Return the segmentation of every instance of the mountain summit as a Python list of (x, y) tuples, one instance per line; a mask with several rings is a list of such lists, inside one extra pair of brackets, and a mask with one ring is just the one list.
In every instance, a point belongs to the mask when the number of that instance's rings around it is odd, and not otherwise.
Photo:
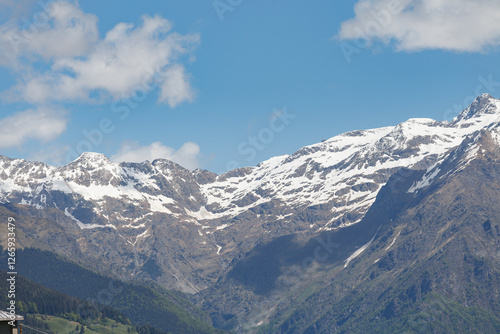
[[(41, 163), (0, 157), (0, 203), (10, 210), (40, 220), (36, 225), (26, 227), (24, 245), (43, 245), (58, 253), (79, 258), (84, 264), (109, 271), (119, 277), (152, 279), (167, 287), (195, 293), (212, 285), (232, 262), (263, 242), (293, 233), (316, 233), (340, 229), (359, 223), (373, 204), (380, 190), (394, 174), (402, 173), (401, 168), (425, 170), (431, 168), (469, 136), (494, 126), (500, 121), (500, 101), (486, 94), (479, 97), (452, 122), (440, 122), (429, 119), (411, 119), (396, 126), (347, 132), (320, 143), (304, 147), (293, 154), (272, 158), (254, 167), (242, 168), (219, 175), (199, 170), (192, 172), (168, 160), (138, 163), (114, 163), (99, 153), (85, 153), (67, 166), (54, 167)], [(65, 230), (66, 238), (50, 232), (61, 227)]]
[(453, 121), (453, 123), (457, 123), (461, 121), (465, 121), (474, 118), (478, 118), (483, 117), (489, 115), (497, 115), (499, 111), (500, 101), (494, 98), (489, 94), (483, 94), (477, 97), (470, 106), (460, 113)]

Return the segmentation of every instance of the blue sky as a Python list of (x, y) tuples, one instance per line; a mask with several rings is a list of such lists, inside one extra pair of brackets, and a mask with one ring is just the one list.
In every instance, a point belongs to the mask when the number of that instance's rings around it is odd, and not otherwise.
[(393, 125), (414, 117), (425, 117), (441, 120), (451, 119), (477, 95), (485, 92), (500, 97), (499, 45), (500, 41), (500, 4), (492, 0), (420, 0), (364, 0), (337, 2), (320, 0), (312, 3), (297, 0), (260, 2), (243, 0), (94, 1), (0, 0), (0, 154), (11, 157), (38, 160), (57, 165), (66, 164), (83, 151), (101, 152), (115, 161), (137, 161), (168, 158), (190, 168), (204, 168), (219, 173), (239, 166), (252, 166), (275, 155), (290, 154), (302, 147), (347, 131)]

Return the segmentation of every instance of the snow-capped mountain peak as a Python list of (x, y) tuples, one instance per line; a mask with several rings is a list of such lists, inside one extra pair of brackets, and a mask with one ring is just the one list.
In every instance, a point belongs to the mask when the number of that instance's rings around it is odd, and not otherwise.
[[(317, 224), (318, 229), (354, 223), (360, 219), (373, 202), (378, 191), (399, 167), (427, 168), (452, 148), (460, 144), (467, 135), (496, 123), (500, 118), (500, 101), (486, 94), (480, 96), (452, 122), (441, 122), (424, 118), (414, 118), (395, 126), (366, 130), (351, 131), (303, 148), (291, 155), (275, 157), (261, 163), (256, 167), (240, 168), (218, 176), (206, 171), (189, 171), (170, 161), (159, 159), (152, 162), (134, 163), (113, 163), (106, 156), (96, 153), (84, 153), (73, 162), (60, 168), (16, 160), (3, 160), (2, 178), (11, 184), (10, 189), (16, 189), (22, 193), (9, 192), (9, 197), (0, 183), (0, 191), (7, 198), (28, 198), (42, 183), (45, 189), (70, 193), (76, 198), (80, 197), (93, 202), (88, 204), (97, 215), (92, 219), (102, 220), (108, 203), (119, 201), (130, 203), (144, 202), (144, 209), (174, 215), (189, 220), (201, 218), (196, 212), (203, 210), (205, 219), (225, 217), (230, 220), (237, 216), (271, 202), (279, 204), (284, 215), (316, 205), (332, 206), (330, 217)], [(136, 215), (124, 212), (120, 219), (136, 219)]]
[(489, 94), (482, 94), (475, 99), (471, 105), (464, 110), (454, 119), (453, 118), (452, 124), (457, 124), (461, 122), (465, 122), (469, 120), (474, 119), (481, 118), (490, 115), (495, 115), (500, 116), (500, 100), (496, 99)]
[(81, 167), (92, 169), (99, 168), (113, 164), (104, 154), (92, 152), (83, 152), (79, 157), (68, 165), (71, 166), (77, 165)]
[[(248, 250), (258, 241), (300, 231), (317, 231), (342, 228), (360, 222), (389, 178), (403, 168), (427, 169), (426, 179), (411, 189), (417, 191), (433, 180), (441, 172), (429, 169), (471, 135), (481, 130), (495, 128), (500, 120), (500, 101), (488, 95), (481, 95), (452, 122), (440, 122), (429, 119), (411, 119), (395, 126), (347, 132), (319, 143), (307, 146), (290, 155), (274, 157), (254, 167), (240, 168), (220, 175), (200, 170), (190, 171), (171, 161), (158, 159), (152, 162), (134, 163), (114, 163), (102, 154), (85, 153), (67, 166), (53, 167), (41, 163), (0, 157), (0, 203), (29, 205), (41, 210), (48, 208), (59, 210), (69, 225), (84, 233), (102, 232), (115, 233), (118, 240), (135, 249), (146, 243), (172, 238), (179, 233), (183, 235), (184, 251), (218, 257)], [(497, 140), (500, 136), (494, 130), (491, 135)], [(162, 234), (162, 238), (154, 238), (157, 233)], [(155, 249), (167, 246), (163, 243)], [(185, 266), (181, 260), (178, 265)], [(201, 271), (209, 269), (198, 267)]]

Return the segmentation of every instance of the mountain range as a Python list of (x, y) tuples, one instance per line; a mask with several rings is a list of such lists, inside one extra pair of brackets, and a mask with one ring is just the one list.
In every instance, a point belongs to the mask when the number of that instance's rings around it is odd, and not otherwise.
[(59, 167), (0, 156), (0, 204), (3, 209), (20, 217), (18, 228), (20, 246), (43, 249), (66, 257), (88, 268), (124, 280), (154, 281), (165, 288), (184, 291), (201, 308), (209, 314), (215, 327), (240, 332), (283, 333), (338, 333), (397, 332), (461, 332), (496, 333), (500, 328), (500, 180), (500, 101), (486, 94), (479, 97), (453, 120), (411, 119), (396, 126), (348, 132), (303, 148), (291, 155), (275, 157), (254, 167), (240, 168), (220, 175), (204, 170), (190, 171), (170, 161), (160, 159), (141, 163), (112, 163), (102, 154), (85, 153), (72, 163)]

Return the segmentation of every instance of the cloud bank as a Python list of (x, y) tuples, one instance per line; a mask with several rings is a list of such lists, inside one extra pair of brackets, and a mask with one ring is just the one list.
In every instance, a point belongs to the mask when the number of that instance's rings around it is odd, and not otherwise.
[(39, 108), (37, 109), (31, 109), (8, 116), (0, 120), (0, 148), (5, 148), (19, 146), (31, 139), (39, 140), (46, 142), (55, 139), (66, 130), (67, 121), (63, 112), (47, 108)]
[[(159, 103), (164, 103), (172, 108), (194, 99), (195, 93), (184, 64), (194, 59), (193, 53), (200, 40), (199, 34), (180, 34), (173, 31), (171, 22), (160, 16), (142, 16), (138, 24), (128, 23), (119, 23), (100, 37), (97, 16), (82, 11), (77, 2), (67, 1), (37, 2), (38, 6), (33, 15), (28, 15), (27, 9), (35, 6), (35, 0), (10, 1), (0, 0), (0, 9), (10, 15), (10, 19), (0, 21), (0, 65), (9, 69), (17, 80), (9, 90), (0, 93), (0, 99), (7, 103), (18, 102), (33, 104), (33, 109), (19, 112), (0, 120), (0, 147), (11, 147), (20, 146), (30, 138), (46, 141), (57, 138), (66, 128), (67, 119), (64, 112), (49, 112), (49, 106), (58, 106), (58, 110), (63, 110), (67, 103), (102, 104), (128, 97), (139, 91), (143, 93), (157, 93)], [(40, 128), (36, 130), (28, 116), (40, 122)]]
[(111, 160), (115, 162), (142, 162), (147, 160), (151, 162), (156, 159), (165, 159), (173, 161), (190, 170), (199, 168), (199, 161), (200, 149), (197, 143), (190, 142), (184, 143), (178, 150), (164, 145), (160, 142), (155, 142), (147, 146), (141, 146), (136, 142), (124, 142), (116, 154), (110, 157)]
[[(67, 2), (54, 2), (43, 14), (49, 18), (46, 25), (34, 25), (22, 30), (6, 26), (2, 27), (2, 48), (4, 52), (1, 62), (21, 72), (23, 79), (3, 96), (7, 100), (19, 100), (37, 104), (59, 101), (80, 101), (89, 102), (97, 97), (116, 99), (129, 96), (138, 88), (150, 87), (148, 83), (153, 79), (159, 87), (159, 102), (166, 103), (172, 107), (193, 99), (194, 93), (183, 65), (180, 60), (181, 56), (191, 54), (199, 42), (199, 36), (195, 34), (182, 35), (172, 31), (172, 24), (167, 20), (159, 16), (142, 16), (139, 25), (128, 23), (120, 23), (106, 33), (105, 38), (99, 39), (97, 16), (83, 12), (77, 5)], [(38, 68), (40, 63), (47, 65), (42, 71)]]
[(393, 44), (398, 51), (416, 51), (428, 49), (437, 49), (462, 52), (481, 52), (500, 45), (500, 2), (496, 0), (359, 0), (354, 7), (355, 17), (342, 23), (338, 37), (345, 40), (362, 39), (368, 42), (380, 41), (386, 44)]

